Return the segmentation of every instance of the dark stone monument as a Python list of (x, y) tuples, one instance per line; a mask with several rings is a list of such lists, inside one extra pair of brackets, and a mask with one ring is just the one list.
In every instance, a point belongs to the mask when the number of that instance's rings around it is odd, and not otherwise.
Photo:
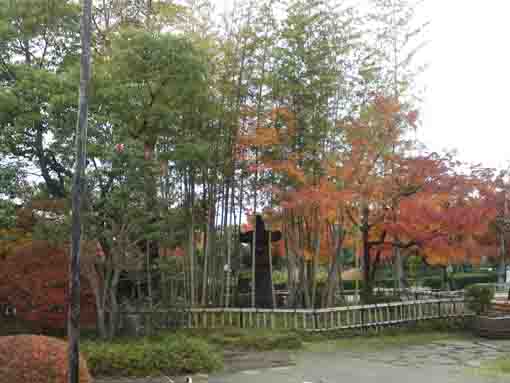
[[(269, 247), (269, 233), (271, 233), (271, 242), (275, 242), (280, 240), (282, 236), (280, 231), (269, 231), (265, 230), (265, 225), (261, 215), (256, 215), (256, 222), (255, 255), (255, 306), (261, 308), (272, 308), (272, 292), (270, 266)], [(240, 242), (250, 244), (250, 250), (253, 251), (253, 239), (254, 231), (249, 231), (245, 233), (240, 233)]]

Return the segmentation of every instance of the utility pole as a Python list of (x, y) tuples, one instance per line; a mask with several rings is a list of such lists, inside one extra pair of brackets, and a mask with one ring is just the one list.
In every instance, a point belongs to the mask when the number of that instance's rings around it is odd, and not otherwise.
[(81, 239), (81, 210), (85, 184), (86, 149), (87, 137), (89, 83), (91, 72), (90, 62), (91, 50), (91, 24), (92, 0), (82, 0), (81, 32), (81, 65), (79, 91), (79, 105), (76, 132), (76, 147), (75, 170), (73, 179), (72, 198), (71, 254), (69, 280), (68, 315), (68, 383), (79, 383), (79, 350), (80, 328), (80, 261)]

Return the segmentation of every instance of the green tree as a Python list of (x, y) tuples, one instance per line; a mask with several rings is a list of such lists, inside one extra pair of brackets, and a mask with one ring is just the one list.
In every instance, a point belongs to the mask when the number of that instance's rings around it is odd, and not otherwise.
[(22, 0), (17, 2), (3, 0), (0, 4), (0, 103), (0, 140), (3, 144), (0, 148), (3, 153), (36, 165), (44, 182), (44, 188), (49, 195), (61, 198), (68, 194), (72, 163), (73, 131), (72, 127), (76, 110), (76, 73), (72, 74), (77, 58), (79, 35), (79, 9), (73, 1)]

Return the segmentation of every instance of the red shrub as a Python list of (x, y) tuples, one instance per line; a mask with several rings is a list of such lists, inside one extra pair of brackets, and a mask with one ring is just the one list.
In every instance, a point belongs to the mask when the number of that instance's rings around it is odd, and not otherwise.
[[(0, 337), (0, 383), (66, 383), (68, 378), (68, 372), (67, 343), (58, 339), (41, 336), (23, 335), (19, 336), (14, 336)], [(80, 383), (91, 383), (92, 380), (87, 368), (85, 360), (81, 356), (80, 361)]]
[[(42, 329), (64, 329), (66, 325), (67, 309), (66, 301), (68, 286), (68, 270), (69, 258), (65, 250), (56, 248), (43, 241), (33, 241), (28, 245), (18, 248), (4, 259), (0, 260), (0, 303), (8, 303), (16, 307), (17, 315), (20, 319), (28, 321)], [(81, 300), (81, 321), (83, 326), (93, 326), (95, 322), (95, 312), (94, 297), (85, 278), (81, 278), (82, 289)]]

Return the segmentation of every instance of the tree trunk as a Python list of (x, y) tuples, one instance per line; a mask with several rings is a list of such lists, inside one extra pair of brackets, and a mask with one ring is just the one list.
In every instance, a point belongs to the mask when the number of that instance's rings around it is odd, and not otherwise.
[(78, 117), (76, 129), (76, 158), (72, 194), (72, 204), (71, 253), (68, 307), (68, 383), (79, 383), (79, 349), (80, 327), (80, 260), (81, 238), (81, 208), (85, 185), (85, 179), (88, 109), (88, 94), (91, 71), (90, 61), (91, 55), (91, 24), (92, 0), (83, 0), (81, 24), (81, 61)]
[(335, 241), (335, 250), (333, 255), (330, 259), (327, 288), (325, 305), (328, 307), (333, 307), (336, 293), (339, 283), (338, 273), (339, 271), (338, 264), (343, 250), (342, 246), (343, 240), (342, 230), (340, 226), (333, 228), (334, 233), (333, 237)]
[(400, 290), (406, 287), (404, 269), (404, 259), (401, 255), (401, 249), (398, 245), (393, 247), (394, 259), (394, 272), (396, 283), (396, 287), (399, 291)]
[(310, 286), (309, 283), (309, 271), (310, 267), (309, 262), (306, 261), (303, 256), (301, 266), (301, 287), (304, 298), (304, 304), (307, 309), (311, 308)]
[(443, 288), (448, 288), (446, 289), (450, 290), (450, 285), (448, 273), (448, 267), (446, 266), (442, 266), (443, 273), (442, 271), (443, 277)]
[(151, 212), (155, 209), (156, 205), (157, 187), (155, 174), (153, 173), (152, 162), (154, 158), (155, 150), (156, 143), (152, 141), (145, 141), (144, 144), (144, 159), (147, 167), (145, 176), (146, 176), (145, 182), (146, 204), (148, 211)]
[(92, 269), (87, 271), (87, 278), (94, 294), (96, 310), (96, 329), (98, 336), (102, 339), (107, 339), (106, 322), (104, 304), (104, 290), (101, 289), (99, 279), (92, 265)]
[(188, 207), (190, 220), (188, 232), (188, 255), (187, 253), (190, 270), (189, 268), (190, 294), (190, 304), (193, 308), (196, 304), (196, 293), (195, 270), (195, 255), (194, 232), (194, 213), (193, 209), (194, 203), (194, 189), (195, 189), (193, 177), (190, 170), (189, 184), (188, 187), (188, 202), (189, 206)]
[[(257, 226), (255, 222), (254, 226), (253, 231), (251, 251), (251, 307), (255, 309), (256, 301), (256, 288), (255, 283), (256, 285), (256, 244), (257, 230)], [(255, 215), (255, 210), (254, 213)]]
[(369, 232), (369, 225), (368, 221), (369, 215), (369, 209), (365, 206), (363, 209), (362, 221), (362, 225), (361, 229), (362, 233), (363, 257), (363, 274), (364, 278), (363, 293), (363, 300), (366, 301), (372, 294), (372, 283), (370, 269), (370, 255)]
[(225, 279), (226, 277), (225, 286), (225, 307), (230, 307), (230, 303), (231, 301), (230, 297), (231, 293), (231, 269), (232, 271), (231, 264), (231, 242), (230, 227), (225, 228), (226, 232), (226, 236), (227, 256), (227, 260), (226, 262), (227, 268), (225, 271)]
[(269, 230), (268, 235), (268, 245), (269, 265), (269, 271), (271, 283), (271, 290), (272, 302), (271, 307), (274, 309), (276, 305), (275, 292), (273, 278), (273, 267), (272, 262), (273, 260), (272, 255), (272, 251), (271, 230)]
[(287, 288), (288, 290), (287, 307), (291, 308), (295, 307), (296, 301), (296, 295), (297, 291), (296, 284), (296, 262), (295, 255), (290, 251), (288, 243), (289, 239), (287, 234), (284, 238), (284, 242), (285, 250), (287, 261)]
[(113, 339), (116, 335), (119, 323), (119, 311), (117, 298), (118, 284), (120, 274), (120, 270), (115, 270), (113, 273), (111, 285), (109, 289), (109, 309), (108, 338)]
[[(506, 253), (506, 250), (505, 235), (503, 231), (499, 236), (500, 236), (500, 260), (498, 269), (498, 283), (502, 284), (507, 282), (506, 279), (506, 261), (505, 257)], [(510, 297), (510, 293), (509, 291), (509, 295)]]
[(207, 237), (206, 248), (204, 254), (203, 274), (202, 287), (202, 294), (201, 305), (205, 307), (208, 303), (208, 286), (209, 274), (208, 265), (209, 259), (212, 255), (213, 247), (213, 243), (215, 234), (214, 230), (215, 220), (215, 197), (213, 188), (212, 184), (210, 188), (209, 207), (208, 218), (207, 233)]
[(318, 224), (317, 232), (317, 236), (315, 240), (315, 247), (313, 255), (312, 264), (312, 288), (311, 307), (316, 309), (317, 287), (317, 278), (318, 264), (320, 252), (321, 237), (320, 224)]
[(153, 303), (152, 282), (152, 275), (151, 258), (150, 260), (151, 254), (150, 250), (151, 248), (151, 242), (147, 240), (146, 245), (146, 257), (147, 279), (147, 289), (149, 301), (150, 309), (152, 310)]
[(104, 308), (99, 306), (96, 302), (96, 329), (98, 334), (101, 339), (107, 339), (106, 321)]

